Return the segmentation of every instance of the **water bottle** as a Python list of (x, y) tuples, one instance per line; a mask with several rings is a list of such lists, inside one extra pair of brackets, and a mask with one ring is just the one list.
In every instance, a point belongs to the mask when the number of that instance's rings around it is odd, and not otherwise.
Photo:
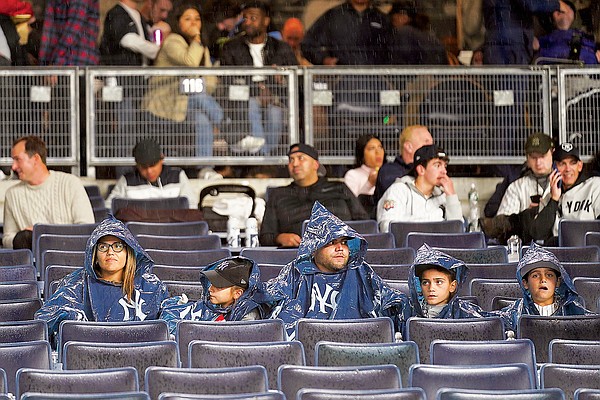
[(472, 183), (470, 190), (468, 194), (469, 204), (469, 211), (468, 224), (469, 224), (468, 228), (469, 232), (476, 232), (481, 230), (479, 225), (480, 211), (478, 203), (479, 197), (475, 184), (476, 183)]
[(227, 223), (227, 240), (228, 246), (233, 248), (237, 248), (241, 247), (239, 222), (237, 218), (230, 216)]
[(251, 217), (246, 220), (246, 226), (245, 230), (246, 238), (245, 247), (259, 247), (258, 230), (258, 224), (256, 218)]
[(516, 235), (512, 235), (507, 241), (508, 261), (511, 262), (517, 262), (520, 260), (521, 248), (522, 243), (520, 237)]

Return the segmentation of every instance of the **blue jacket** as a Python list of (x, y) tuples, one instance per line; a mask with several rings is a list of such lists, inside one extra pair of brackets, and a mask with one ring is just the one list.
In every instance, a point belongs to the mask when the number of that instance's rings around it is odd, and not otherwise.
[[(420, 280), (415, 271), (418, 266), (423, 265), (431, 265), (440, 267), (455, 273), (456, 278), (458, 285), (455, 293), (459, 291), (460, 287), (465, 284), (468, 273), (468, 267), (461, 261), (438, 250), (432, 249), (426, 243), (418, 249), (414, 262), (410, 267), (408, 284), (410, 290), (412, 306), (412, 316), (421, 317), (426, 317), (426, 309), (427, 305), (421, 289)], [(488, 317), (489, 313), (485, 312), (478, 306), (472, 303), (458, 298), (455, 294), (435, 318), (442, 319), (450, 319), (473, 318)]]
[(534, 24), (533, 17), (534, 13), (550, 13), (560, 8), (558, 0), (483, 0), (483, 7), (484, 22), (486, 30), (484, 49), (484, 63), (499, 65), (526, 65), (531, 62), (533, 55)]
[[(61, 321), (66, 320), (101, 321), (105, 322), (114, 321), (142, 321), (148, 319), (157, 319), (159, 314), (162, 301), (168, 297), (167, 287), (150, 271), (154, 263), (132, 234), (121, 221), (109, 216), (96, 227), (87, 242), (84, 266), (63, 278), (59, 283), (58, 289), (46, 303), (35, 313), (35, 318), (48, 321), (49, 336), (52, 340), (58, 332)], [(120, 239), (133, 249), (136, 257), (136, 270), (134, 280), (134, 294), (131, 302), (127, 301), (121, 286), (99, 279), (92, 265), (92, 259), (95, 246), (98, 240), (107, 235), (111, 235)]]
[(539, 38), (540, 48), (539, 53), (539, 57), (547, 57), (563, 59), (569, 59), (571, 51), (571, 43), (578, 35), (580, 46), (580, 50), (578, 59), (582, 61), (586, 64), (598, 64), (596, 57), (596, 45), (594, 37), (582, 31), (574, 29), (564, 30), (556, 29), (549, 34)]
[(525, 266), (536, 263), (541, 261), (549, 263), (559, 268), (560, 272), (560, 282), (558, 287), (555, 292), (555, 300), (558, 304), (558, 308), (553, 315), (560, 316), (594, 314), (582, 306), (582, 301), (575, 288), (570, 277), (564, 268), (555, 256), (550, 252), (537, 244), (532, 243), (529, 249), (524, 255), (517, 265), (516, 277), (521, 287), (523, 294), (523, 298), (516, 301), (511, 305), (494, 313), (501, 316), (507, 329), (516, 331), (518, 324), (519, 317), (522, 315), (539, 315), (539, 313), (529, 291), (524, 285), (521, 271)]
[[(299, 318), (336, 319), (370, 318), (385, 316), (392, 318), (397, 332), (403, 332), (405, 320), (411, 315), (408, 297), (384, 284), (382, 280), (364, 260), (367, 249), (367, 242), (363, 237), (322, 206), (319, 202), (315, 202), (312, 210), (311, 217), (303, 235), (298, 251), (297, 258), (284, 267), (278, 277), (267, 282), (266, 287), (267, 294), (276, 306), (271, 314), (271, 318), (279, 318), (284, 321), (289, 339), (294, 339), (296, 322)], [(340, 272), (330, 274), (322, 273), (313, 262), (313, 255), (317, 250), (335, 239), (347, 236), (350, 253), (347, 267)]]
[[(200, 281), (204, 290), (202, 298), (195, 302), (191, 303), (181, 303), (181, 296), (174, 296), (163, 303), (163, 310), (160, 318), (166, 320), (169, 325), (170, 332), (174, 335), (176, 328), (177, 322), (181, 320), (202, 321), (213, 321), (223, 314), (225, 321), (240, 321), (247, 315), (253, 311), (257, 311), (260, 320), (266, 316), (267, 305), (261, 302), (263, 298), (260, 285), (260, 274), (258, 266), (254, 261), (250, 260), (252, 263), (252, 267), (248, 281), (248, 287), (232, 306), (222, 308), (210, 302), (210, 295), (208, 290), (211, 285), (210, 281), (202, 274), (200, 274)], [(215, 268), (224, 260), (219, 260), (206, 268), (205, 270), (210, 270)]]

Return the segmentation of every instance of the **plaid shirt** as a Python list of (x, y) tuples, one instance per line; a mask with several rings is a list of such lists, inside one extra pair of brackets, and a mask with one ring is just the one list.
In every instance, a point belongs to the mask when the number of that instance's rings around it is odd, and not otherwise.
[(99, 0), (48, 0), (47, 4), (39, 55), (40, 65), (66, 66), (76, 66), (97, 65), (99, 61), (99, 53), (97, 43), (97, 39), (99, 32)]

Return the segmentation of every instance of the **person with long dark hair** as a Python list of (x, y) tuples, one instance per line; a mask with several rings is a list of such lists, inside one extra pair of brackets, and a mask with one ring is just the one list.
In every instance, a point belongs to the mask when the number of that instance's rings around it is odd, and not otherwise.
[(344, 182), (357, 197), (362, 194), (369, 195), (373, 195), (375, 190), (375, 186), (379, 169), (385, 161), (385, 151), (382, 143), (378, 136), (374, 134), (366, 134), (359, 137), (356, 142), (355, 151), (355, 159), (354, 168), (346, 172), (344, 178)]

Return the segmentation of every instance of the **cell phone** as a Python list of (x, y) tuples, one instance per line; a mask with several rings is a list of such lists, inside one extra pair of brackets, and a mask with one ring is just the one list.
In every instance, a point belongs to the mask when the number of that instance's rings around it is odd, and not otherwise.
[[(558, 188), (561, 189), (562, 189), (562, 178), (559, 178), (559, 180), (557, 184)], [(558, 170), (555, 162), (553, 162), (552, 167), (553, 170), (558, 172)]]
[(530, 196), (530, 198), (531, 202), (537, 204), (539, 203), (541, 199), (541, 195), (537, 194)]

